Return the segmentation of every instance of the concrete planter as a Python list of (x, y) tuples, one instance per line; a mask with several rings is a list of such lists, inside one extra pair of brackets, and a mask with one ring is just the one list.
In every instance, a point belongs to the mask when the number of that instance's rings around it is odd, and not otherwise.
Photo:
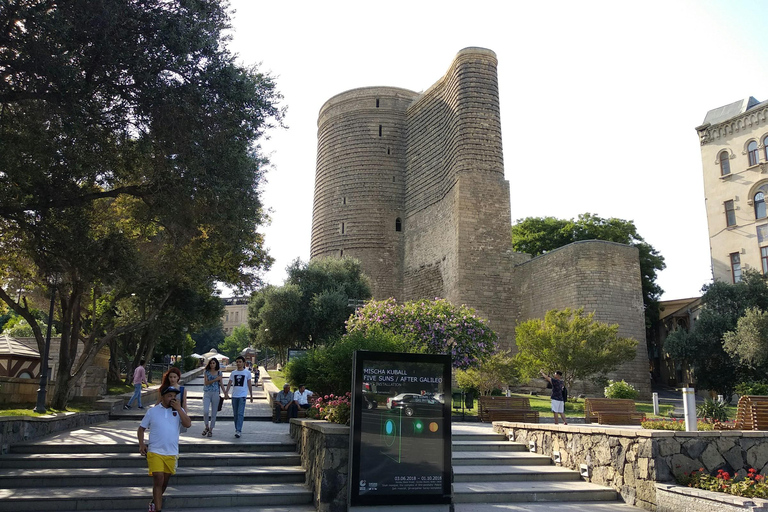
[(768, 512), (768, 500), (756, 498), (744, 498), (716, 492), (668, 484), (656, 484), (657, 505), (656, 512), (710, 512), (714, 511), (721, 512)]
[(49, 417), (22, 417), (16, 416), (0, 417), (0, 448), (3, 453), (7, 453), (10, 445), (43, 437), (58, 432), (73, 429), (108, 421), (109, 413), (105, 411), (83, 413), (58, 413)]

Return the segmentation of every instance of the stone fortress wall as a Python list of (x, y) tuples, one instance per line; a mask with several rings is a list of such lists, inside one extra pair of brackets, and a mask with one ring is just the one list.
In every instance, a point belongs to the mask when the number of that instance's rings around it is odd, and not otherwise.
[(394, 297), (400, 301), (440, 297), (475, 308), (498, 333), (503, 347), (514, 350), (514, 328), (517, 322), (543, 316), (547, 309), (584, 306), (602, 321), (620, 324), (620, 334), (638, 339), (638, 357), (616, 373), (650, 396), (639, 262), (636, 248), (598, 241), (573, 244), (537, 258), (511, 251), (510, 185), (504, 178), (496, 55), (491, 50), (469, 47), (459, 52), (446, 74), (423, 94), (391, 87), (373, 87), (353, 90), (334, 96), (321, 109), (318, 124), (318, 149), (311, 257), (344, 256), (357, 258), (371, 278), (376, 299)]

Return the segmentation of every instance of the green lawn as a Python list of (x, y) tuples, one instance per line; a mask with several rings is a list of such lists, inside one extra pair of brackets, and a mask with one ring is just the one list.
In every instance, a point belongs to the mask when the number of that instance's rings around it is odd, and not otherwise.
[(281, 391), (285, 382), (285, 378), (283, 372), (275, 370), (270, 370), (268, 373), (271, 378), (274, 385)]
[(67, 412), (67, 413), (80, 412), (85, 412), (93, 410), (93, 407), (87, 404), (68, 405), (67, 410), (60, 410), (48, 408), (46, 414), (39, 414), (33, 411), (33, 410), (36, 405), (35, 403), (29, 403), (27, 404), (6, 404), (0, 405), (0, 416), (24, 416), (37, 417), (46, 416), (51, 414)]
[(120, 395), (126, 393), (131, 393), (135, 390), (133, 385), (125, 384), (122, 382), (111, 382), (108, 384), (107, 395)]

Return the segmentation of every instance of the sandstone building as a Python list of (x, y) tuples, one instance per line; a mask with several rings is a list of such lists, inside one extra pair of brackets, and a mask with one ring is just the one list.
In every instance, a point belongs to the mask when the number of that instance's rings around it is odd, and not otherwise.
[(709, 111), (702, 125), (696, 128), (700, 139), (706, 206), (710, 243), (713, 279), (734, 283), (739, 281), (744, 270), (751, 268), (768, 274), (768, 217), (766, 211), (766, 197), (768, 190), (768, 102), (758, 102), (754, 97), (746, 99)]
[(422, 94), (396, 87), (371, 87), (349, 90), (328, 100), (320, 110), (318, 124), (318, 149), (310, 258), (349, 256), (359, 259), (372, 281), (375, 299), (394, 297), (399, 301), (443, 297), (456, 304), (467, 304), (489, 319), (505, 347), (514, 348), (514, 327), (518, 321), (543, 316), (548, 309), (583, 306), (601, 321), (620, 324), (620, 335), (638, 340), (637, 358), (618, 373), (648, 396), (650, 389), (638, 249), (620, 244), (597, 241), (575, 243), (535, 258), (511, 250), (510, 184), (504, 178), (496, 55), (488, 49), (468, 48), (459, 52), (445, 75)]

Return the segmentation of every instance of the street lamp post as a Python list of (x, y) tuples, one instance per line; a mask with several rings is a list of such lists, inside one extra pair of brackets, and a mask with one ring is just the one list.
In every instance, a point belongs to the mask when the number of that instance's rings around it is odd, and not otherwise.
[(52, 331), (53, 317), (55, 301), (55, 282), (51, 284), (51, 297), (46, 337), (43, 356), (41, 362), (41, 369), (40, 384), (37, 393), (37, 402), (34, 411), (40, 414), (46, 414), (46, 400), (48, 376), (48, 365), (50, 342)]

